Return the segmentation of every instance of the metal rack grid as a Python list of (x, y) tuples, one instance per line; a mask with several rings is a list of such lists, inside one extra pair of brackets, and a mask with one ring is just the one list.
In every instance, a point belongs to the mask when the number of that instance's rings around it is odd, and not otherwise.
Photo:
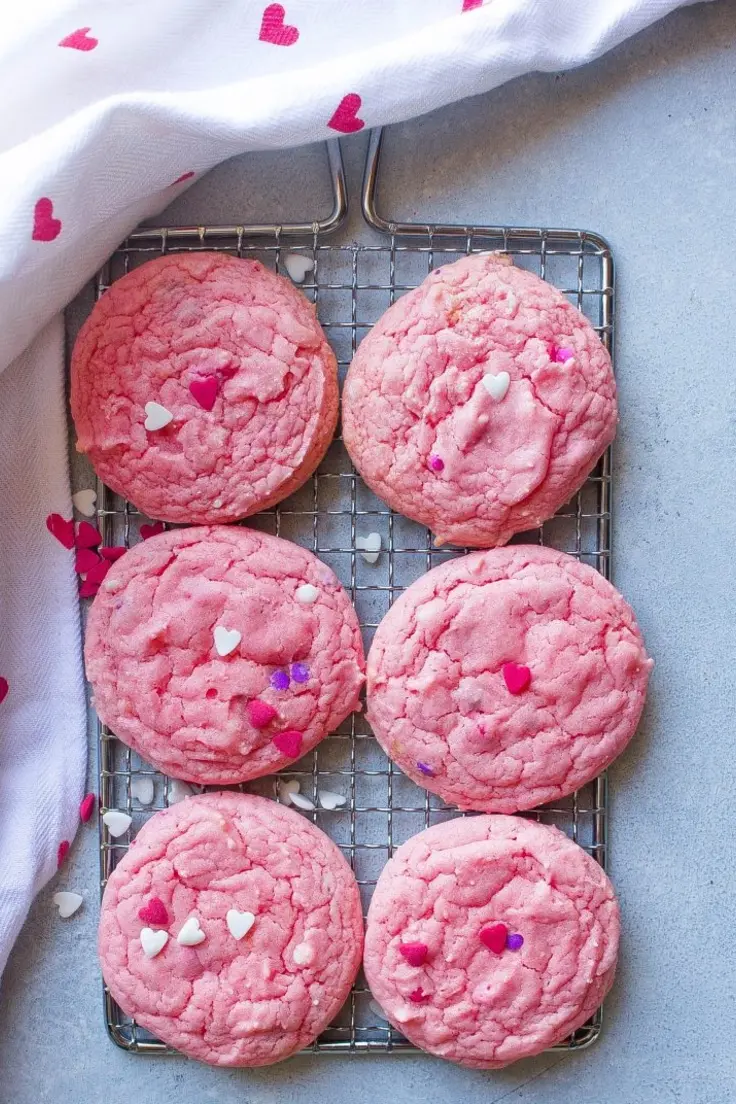
[[(585, 232), (490, 228), (406, 228), (387, 223), (389, 238), (376, 245), (325, 245), (322, 224), (313, 223), (308, 238), (304, 227), (141, 229), (124, 242), (97, 277), (98, 297), (119, 275), (165, 251), (217, 249), (258, 260), (281, 272), (286, 252), (306, 253), (315, 264), (302, 289), (315, 302), (320, 320), (336, 353), (342, 378), (361, 338), (396, 296), (418, 285), (431, 269), (474, 250), (503, 249), (518, 263), (556, 284), (588, 317), (610, 350), (613, 312), (612, 261), (606, 242)], [(392, 511), (369, 491), (352, 468), (338, 434), (312, 480), (278, 507), (248, 520), (248, 524), (309, 547), (335, 570), (356, 605), (366, 646), (392, 600), (420, 574), (464, 550), (433, 547), (430, 532)], [(354, 715), (309, 754), (278, 777), (299, 779), (302, 793), (314, 799), (318, 787), (339, 791), (348, 799), (344, 808), (307, 814), (334, 839), (353, 866), (366, 908), (377, 876), (395, 847), (424, 827), (459, 813), (408, 780), (383, 754), (361, 714)], [(100, 820), (101, 886), (146, 818), (169, 803), (172, 785), (98, 723), (100, 815), (111, 807), (127, 811), (134, 820), (126, 836), (113, 840)], [(609, 577), (611, 466), (608, 452), (575, 499), (541, 528), (515, 539), (549, 544), (577, 556)], [(316, 1053), (414, 1050), (404, 1037), (381, 1018), (361, 976), (340, 1015), (309, 1050)], [(608, 786), (604, 775), (566, 800), (528, 814), (563, 829), (605, 866)], [(98, 513), (104, 544), (135, 544), (143, 517), (101, 483), (98, 487)], [(124, 1015), (105, 990), (105, 1020), (113, 1041), (129, 1051), (151, 1055), (170, 1051)], [(373, 186), (381, 137), (374, 137), (369, 154), (363, 212), (374, 226)], [(383, 550), (376, 565), (368, 565), (355, 549), (355, 536), (380, 531)], [(601, 1010), (558, 1049), (582, 1049), (596, 1040), (601, 1029)], [(155, 796), (153, 806), (142, 809), (132, 796), (131, 785), (136, 776), (154, 780)], [(240, 788), (274, 798), (277, 782), (271, 776)]]

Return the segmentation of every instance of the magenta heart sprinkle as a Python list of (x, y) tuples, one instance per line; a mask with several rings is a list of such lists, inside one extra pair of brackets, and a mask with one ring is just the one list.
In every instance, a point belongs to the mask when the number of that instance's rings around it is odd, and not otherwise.
[(435, 454), (429, 456), (428, 464), (432, 471), (436, 472), (440, 472), (444, 470), (445, 464), (441, 457)]

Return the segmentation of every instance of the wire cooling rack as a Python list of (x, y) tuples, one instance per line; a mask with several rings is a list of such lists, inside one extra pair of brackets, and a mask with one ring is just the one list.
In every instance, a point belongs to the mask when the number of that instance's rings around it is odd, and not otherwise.
[[(324, 235), (341, 223), (346, 205), (339, 150), (329, 149), (336, 209), (325, 222), (290, 226), (143, 229), (124, 242), (97, 276), (97, 297), (119, 276), (162, 252), (216, 250), (256, 259), (283, 274), (288, 253), (305, 254), (314, 264), (301, 288), (313, 302), (338, 360), (341, 380), (360, 341), (384, 310), (400, 295), (419, 284), (432, 269), (472, 251), (502, 249), (519, 264), (557, 285), (589, 319), (610, 350), (612, 339), (613, 298), (611, 253), (603, 239), (585, 232), (483, 227), (439, 227), (389, 223), (376, 213), (375, 190), (381, 133), (371, 138), (362, 207), (368, 223), (383, 234), (377, 245), (326, 245)], [(381, 619), (400, 592), (431, 567), (462, 553), (462, 549), (434, 548), (430, 532), (391, 510), (370, 492), (351, 466), (338, 432), (322, 464), (307, 484), (279, 506), (248, 520), (249, 525), (307, 546), (333, 568), (356, 605), (366, 650)], [(318, 807), (307, 815), (337, 843), (353, 867), (366, 909), (377, 877), (394, 849), (412, 834), (459, 813), (411, 782), (383, 755), (362, 714), (355, 714), (313, 751), (277, 777), (299, 780), (301, 792), (315, 802), (320, 788), (343, 794), (346, 806), (329, 812)], [(100, 816), (109, 808), (125, 810), (133, 821), (124, 837), (112, 838), (100, 819), (101, 883), (102, 887), (143, 821), (178, 797), (172, 781), (155, 771), (98, 722)], [(541, 528), (515, 539), (546, 544), (568, 552), (610, 576), (610, 457), (607, 453), (576, 498)], [(414, 1050), (381, 1015), (361, 976), (339, 1016), (310, 1048), (313, 1053)], [(528, 814), (565, 831), (606, 866), (607, 787), (604, 775), (566, 800)], [(98, 514), (104, 544), (132, 546), (140, 539), (140, 524), (148, 521), (101, 483), (98, 487)], [(105, 990), (105, 1021), (113, 1041), (130, 1052), (150, 1054), (167, 1053), (168, 1049), (124, 1014)], [(594, 1042), (601, 1029), (601, 1011), (557, 1049), (580, 1049)], [(378, 531), (383, 549), (376, 564), (368, 564), (356, 549), (356, 538)], [(134, 781), (145, 778), (154, 782), (154, 803), (144, 808), (133, 796)], [(270, 776), (240, 788), (275, 798), (278, 780)]]

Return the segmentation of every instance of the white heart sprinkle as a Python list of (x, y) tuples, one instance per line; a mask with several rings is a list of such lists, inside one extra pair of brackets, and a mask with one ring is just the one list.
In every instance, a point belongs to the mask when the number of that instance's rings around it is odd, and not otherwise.
[(203, 942), (207, 935), (201, 930), (199, 919), (195, 916), (190, 916), (185, 922), (177, 936), (177, 941), (180, 945), (187, 946), (195, 946)]
[(229, 909), (226, 915), (227, 926), (234, 939), (241, 940), (248, 933), (255, 923), (255, 915), (249, 911), (241, 912), (235, 909)]
[(161, 952), (169, 939), (169, 935), (167, 931), (163, 930), (154, 930), (148, 927), (141, 929), (140, 938), (141, 944), (145, 955), (151, 959)]
[(311, 258), (302, 254), (290, 253), (284, 259), (284, 265), (291, 279), (295, 282), (302, 283), (305, 278), (306, 274), (314, 269), (314, 260)]
[(291, 803), (298, 808), (305, 811), (311, 811), (315, 809), (314, 803), (307, 797), (299, 793), (292, 793), (290, 796)]
[(347, 798), (340, 794), (325, 790), (318, 791), (318, 798), (320, 806), (326, 810), (333, 810), (345, 805)]
[(68, 918), (78, 911), (83, 902), (83, 898), (80, 894), (70, 891), (59, 891), (53, 894), (53, 902), (58, 908), (60, 918)]
[(154, 783), (152, 779), (145, 776), (134, 778), (131, 783), (131, 795), (143, 806), (149, 806), (153, 803), (154, 797)]
[(376, 1001), (372, 999), (369, 1002), (369, 1008), (377, 1018), (385, 1022), (389, 1021), (384, 1011)]
[(151, 431), (162, 429), (172, 421), (174, 416), (167, 408), (156, 402), (149, 402), (145, 404), (146, 418), (144, 424), (145, 429)]
[(214, 630), (214, 640), (216, 651), (221, 657), (225, 657), (234, 651), (241, 641), (242, 635), (238, 630), (234, 629), (230, 630), (223, 626), (217, 625)]
[(381, 535), (376, 532), (372, 532), (366, 537), (356, 536), (355, 541), (355, 545), (356, 549), (361, 550), (361, 556), (368, 564), (375, 564), (379, 558), (381, 547)]
[(91, 489), (86, 489), (77, 492), (72, 495), (72, 500), (76, 509), (86, 517), (92, 517), (95, 513), (95, 506), (97, 498), (96, 492)]
[(107, 811), (102, 818), (103, 822), (107, 826), (109, 833), (113, 838), (117, 838), (125, 833), (132, 823), (132, 819), (129, 815), (118, 810), (111, 809)]
[(278, 800), (284, 804), (291, 804), (291, 798), (293, 794), (298, 794), (300, 789), (300, 784), (298, 780), (278, 780), (277, 787)]
[(172, 779), (170, 783), (168, 795), (168, 805), (170, 806), (179, 802), (193, 795), (195, 790), (187, 783), (177, 779)]
[(507, 394), (510, 384), (510, 377), (508, 372), (502, 371), (496, 375), (490, 374), (484, 375), (481, 382), (490, 396), (496, 401), (500, 403)]
[(319, 592), (318, 588), (311, 584), (306, 583), (298, 587), (295, 593), (295, 597), (297, 601), (303, 604), (310, 605), (314, 603), (319, 596)]
[(310, 943), (301, 943), (294, 948), (293, 955), (294, 962), (298, 965), (305, 965), (310, 963), (314, 957), (314, 949)]

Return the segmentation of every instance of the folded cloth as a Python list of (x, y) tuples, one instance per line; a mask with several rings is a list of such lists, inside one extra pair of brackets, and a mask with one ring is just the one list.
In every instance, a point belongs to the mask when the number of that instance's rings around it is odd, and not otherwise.
[(556, 70), (583, 64), (681, 5), (681, 0), (286, 0), (284, 5), (251, 0), (131, 0), (113, 5), (84, 0), (25, 0), (3, 12), (0, 76), (0, 305), (3, 339), (0, 355), (0, 517), (0, 767), (0, 972), (33, 894), (54, 871), (59, 844), (73, 835), (84, 767), (85, 734), (77, 604), (70, 552), (45, 529), (46, 514), (71, 515), (65, 454), (60, 320), (51, 321), (131, 228), (167, 205), (182, 187), (221, 160), (246, 150), (293, 146), (404, 119), (486, 90), (530, 70)]

